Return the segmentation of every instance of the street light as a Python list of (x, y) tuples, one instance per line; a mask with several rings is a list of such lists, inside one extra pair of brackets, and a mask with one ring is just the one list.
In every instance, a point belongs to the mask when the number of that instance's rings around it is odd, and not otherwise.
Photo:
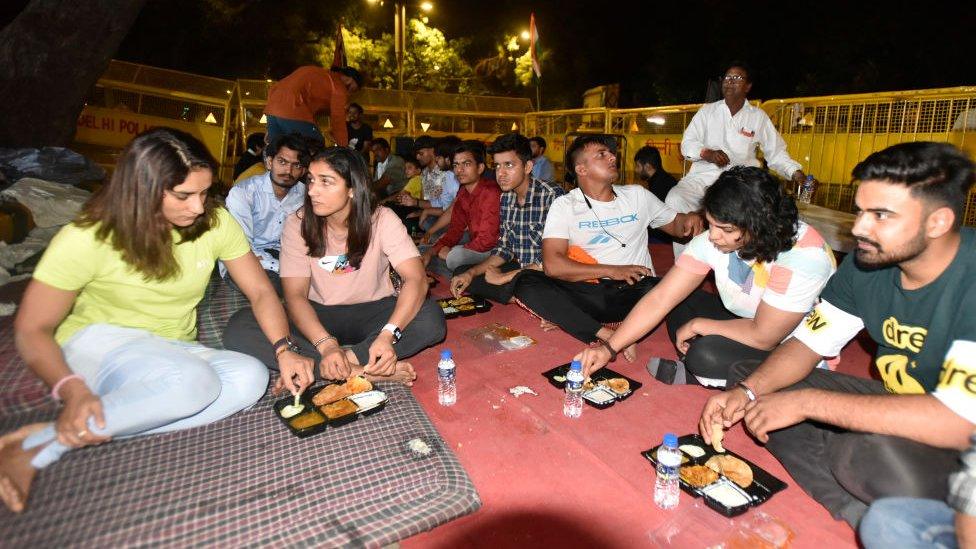
[[(404, 58), (406, 47), (406, 25), (407, 23), (405, 2), (401, 0), (395, 0), (394, 5), (395, 12), (394, 17), (394, 47), (397, 66), (397, 73), (398, 89), (403, 91), (404, 71)], [(426, 12), (431, 12), (435, 6), (429, 1), (424, 1), (419, 5), (420, 9)], [(383, 5), (383, 0), (367, 0), (368, 3), (374, 5), (376, 4)]]
[(521, 39), (524, 40), (529, 40), (530, 38), (530, 34), (528, 30), (523, 30), (520, 35)]

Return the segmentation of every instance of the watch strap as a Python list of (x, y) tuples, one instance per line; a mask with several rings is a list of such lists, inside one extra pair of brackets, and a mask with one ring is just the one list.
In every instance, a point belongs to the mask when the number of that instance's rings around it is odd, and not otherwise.
[(394, 342), (398, 342), (402, 335), (402, 333), (399, 327), (391, 323), (387, 323), (387, 324), (383, 326), (382, 331), (386, 331), (392, 334), (394, 338)]

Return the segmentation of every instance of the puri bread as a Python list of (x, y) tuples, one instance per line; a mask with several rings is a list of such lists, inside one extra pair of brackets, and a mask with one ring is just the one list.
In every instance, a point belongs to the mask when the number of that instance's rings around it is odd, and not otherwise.
[(334, 419), (348, 415), (356, 412), (359, 408), (353, 403), (346, 399), (344, 399), (321, 407), (320, 410), (330, 419)]
[(623, 378), (611, 378), (606, 380), (608, 387), (614, 392), (618, 394), (624, 394), (630, 391), (630, 386), (628, 380)]
[(369, 391), (373, 389), (371, 382), (362, 376), (352, 376), (347, 380), (345, 385), (348, 387), (350, 394), (357, 394), (363, 392)]
[(700, 488), (708, 485), (718, 480), (719, 473), (709, 467), (701, 465), (694, 465), (690, 466), (681, 467), (679, 471), (680, 476), (685, 482), (694, 487)]
[(344, 384), (332, 384), (327, 386), (312, 397), (313, 404), (317, 406), (323, 406), (338, 401), (352, 394), (348, 383)]
[(750, 466), (742, 460), (730, 455), (718, 455), (710, 458), (705, 465), (715, 471), (722, 474), (744, 489), (753, 483), (753, 472)]

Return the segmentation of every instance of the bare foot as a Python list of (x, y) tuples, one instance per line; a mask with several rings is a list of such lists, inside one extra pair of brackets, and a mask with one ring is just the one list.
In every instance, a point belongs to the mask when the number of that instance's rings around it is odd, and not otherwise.
[(40, 451), (42, 447), (26, 450), (22, 448), (23, 441), (31, 434), (46, 427), (48, 423), (36, 423), (15, 430), (0, 437), (0, 498), (11, 511), (19, 513), (25, 509), (32, 481), (37, 471), (30, 464), (31, 459)]
[(559, 326), (545, 319), (541, 319), (540, 328), (545, 332), (553, 331), (554, 330), (559, 329)]
[(625, 348), (622, 352), (623, 356), (628, 362), (632, 363), (636, 360), (637, 356), (636, 344), (632, 344)]
[(412, 365), (408, 362), (402, 361), (397, 361), (393, 374), (386, 376), (381, 376), (370, 374), (365, 374), (360, 367), (358, 374), (363, 376), (370, 381), (385, 381), (402, 383), (407, 386), (413, 386), (413, 381), (417, 378), (416, 373)]

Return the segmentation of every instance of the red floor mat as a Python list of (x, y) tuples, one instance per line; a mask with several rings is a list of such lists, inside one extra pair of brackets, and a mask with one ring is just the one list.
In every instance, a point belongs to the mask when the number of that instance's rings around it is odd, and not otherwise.
[[(540, 373), (569, 360), (583, 345), (562, 332), (543, 333), (534, 319), (516, 306), (496, 306), (490, 313), (448, 321), (449, 341), (443, 345), (454, 350), (458, 380), (458, 404), (450, 408), (438, 406), (436, 394), (436, 365), (438, 346), (411, 359), (420, 374), (413, 391), (474, 482), (484, 504), (479, 512), (404, 541), (403, 547), (507, 547), (537, 545), (624, 547), (649, 546), (653, 531), (679, 513), (712, 513), (709, 509), (692, 508), (693, 499), (683, 493), (677, 511), (659, 511), (652, 502), (654, 471), (639, 452), (660, 442), (664, 432), (693, 433), (701, 407), (711, 392), (699, 387), (663, 385), (652, 379), (643, 367), (650, 356), (676, 357), (662, 326), (639, 344), (639, 358), (631, 365), (620, 358), (613, 368), (645, 384), (643, 388), (629, 399), (602, 411), (586, 406), (582, 418), (573, 422), (561, 414), (562, 393), (548, 384)], [(791, 485), (759, 508), (786, 523), (795, 533), (794, 547), (855, 546), (854, 532), (844, 523), (833, 520), (826, 511), (798, 488), (779, 463), (738, 426), (728, 434), (726, 445)], [(490, 322), (500, 322), (536, 338), (540, 343), (527, 349), (485, 356), (461, 335), (464, 331)], [(859, 343), (853, 343), (845, 350), (840, 370), (865, 375), (869, 357)], [(655, 246), (654, 260), (659, 273), (670, 266), (670, 248)], [(525, 384), (540, 394), (513, 397), (507, 389)]]

